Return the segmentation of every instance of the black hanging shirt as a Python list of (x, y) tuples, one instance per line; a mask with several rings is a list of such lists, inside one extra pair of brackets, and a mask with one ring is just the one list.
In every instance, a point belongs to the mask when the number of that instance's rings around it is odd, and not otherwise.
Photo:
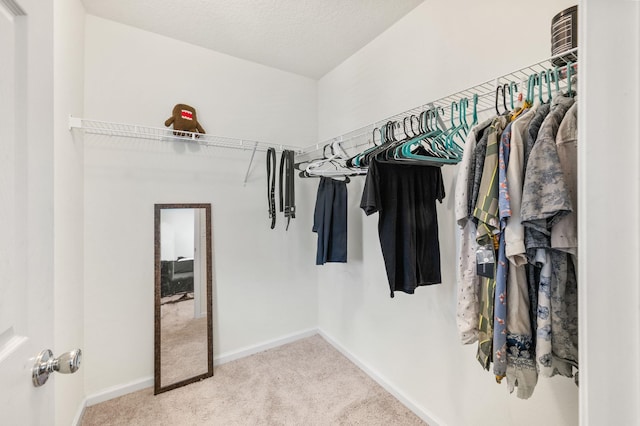
[(314, 217), (313, 232), (318, 233), (317, 244), (317, 250), (316, 265), (322, 265), (328, 262), (336, 262), (347, 263), (347, 203), (348, 199), (346, 182), (336, 180), (326, 177), (321, 177), (318, 189), (317, 198), (314, 213)]
[(411, 164), (385, 163), (374, 159), (370, 164), (360, 206), (368, 216), (379, 211), (378, 231), (392, 298), (395, 290), (413, 294), (416, 287), (441, 283), (439, 240), (438, 241), (438, 227), (435, 200), (441, 201), (445, 196), (441, 167)]

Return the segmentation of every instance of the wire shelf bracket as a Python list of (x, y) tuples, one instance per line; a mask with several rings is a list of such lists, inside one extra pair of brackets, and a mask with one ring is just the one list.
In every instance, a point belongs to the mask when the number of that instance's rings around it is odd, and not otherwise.
[(255, 154), (258, 144), (258, 142), (255, 142), (252, 152), (247, 170), (245, 176), (243, 183), (243, 186), (247, 186), (246, 185), (250, 172), (251, 168), (254, 158)]

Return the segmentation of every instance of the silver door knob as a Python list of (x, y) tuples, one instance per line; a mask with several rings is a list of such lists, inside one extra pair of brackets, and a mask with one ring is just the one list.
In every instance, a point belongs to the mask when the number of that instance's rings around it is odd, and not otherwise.
[(45, 384), (48, 379), (50, 374), (54, 372), (69, 374), (76, 372), (79, 368), (81, 363), (82, 353), (80, 349), (73, 350), (65, 353), (56, 358), (53, 358), (53, 352), (47, 348), (39, 354), (32, 370), (32, 379), (35, 387), (39, 387)]

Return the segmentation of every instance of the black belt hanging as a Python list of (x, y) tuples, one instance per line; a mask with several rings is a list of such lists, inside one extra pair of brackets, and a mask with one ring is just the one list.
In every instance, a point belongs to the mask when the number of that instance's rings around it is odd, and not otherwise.
[(267, 197), (269, 205), (269, 217), (271, 220), (271, 229), (274, 229), (276, 222), (275, 188), (276, 166), (276, 154), (274, 148), (268, 148), (267, 153), (266, 161), (267, 173)]
[(295, 209), (294, 166), (294, 151), (288, 150), (284, 150), (281, 157), (280, 166), (280, 180), (279, 184), (280, 206), (280, 212), (284, 212), (284, 215), (287, 220), (286, 230), (288, 230), (290, 220), (295, 217)]

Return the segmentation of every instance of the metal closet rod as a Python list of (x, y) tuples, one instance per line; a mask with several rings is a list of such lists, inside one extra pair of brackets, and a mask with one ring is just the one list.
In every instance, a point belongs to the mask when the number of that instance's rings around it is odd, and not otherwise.
[(134, 138), (162, 141), (179, 141), (189, 143), (197, 143), (201, 145), (246, 150), (266, 152), (268, 148), (273, 148), (278, 151), (291, 150), (298, 154), (302, 154), (302, 148), (298, 146), (264, 142), (246, 139), (239, 139), (192, 132), (179, 132), (184, 135), (175, 135), (173, 129), (142, 126), (131, 124), (120, 123), (101, 121), (75, 117), (69, 117), (69, 130), (76, 128), (81, 129), (86, 133), (108, 136)]
[(310, 155), (322, 150), (324, 146), (336, 141), (342, 142), (342, 148), (347, 149), (360, 147), (372, 143), (371, 137), (374, 129), (379, 127), (390, 121), (401, 122), (403, 118), (413, 114), (419, 114), (426, 109), (440, 107), (448, 109), (452, 102), (458, 102), (463, 98), (469, 99), (468, 117), (472, 114), (473, 96), (478, 94), (478, 101), (477, 110), (478, 114), (495, 108), (496, 87), (513, 82), (517, 83), (520, 91), (526, 92), (526, 88), (520, 84), (526, 83), (530, 75), (557, 68), (555, 62), (565, 63), (557, 67), (563, 72), (566, 68), (566, 63), (570, 62), (575, 65), (578, 61), (577, 54), (578, 49), (574, 48), (563, 53), (552, 56), (544, 60), (460, 91), (402, 112), (351, 131), (336, 137), (331, 138), (303, 149), (302, 153), (297, 156), (296, 161), (306, 161)]

